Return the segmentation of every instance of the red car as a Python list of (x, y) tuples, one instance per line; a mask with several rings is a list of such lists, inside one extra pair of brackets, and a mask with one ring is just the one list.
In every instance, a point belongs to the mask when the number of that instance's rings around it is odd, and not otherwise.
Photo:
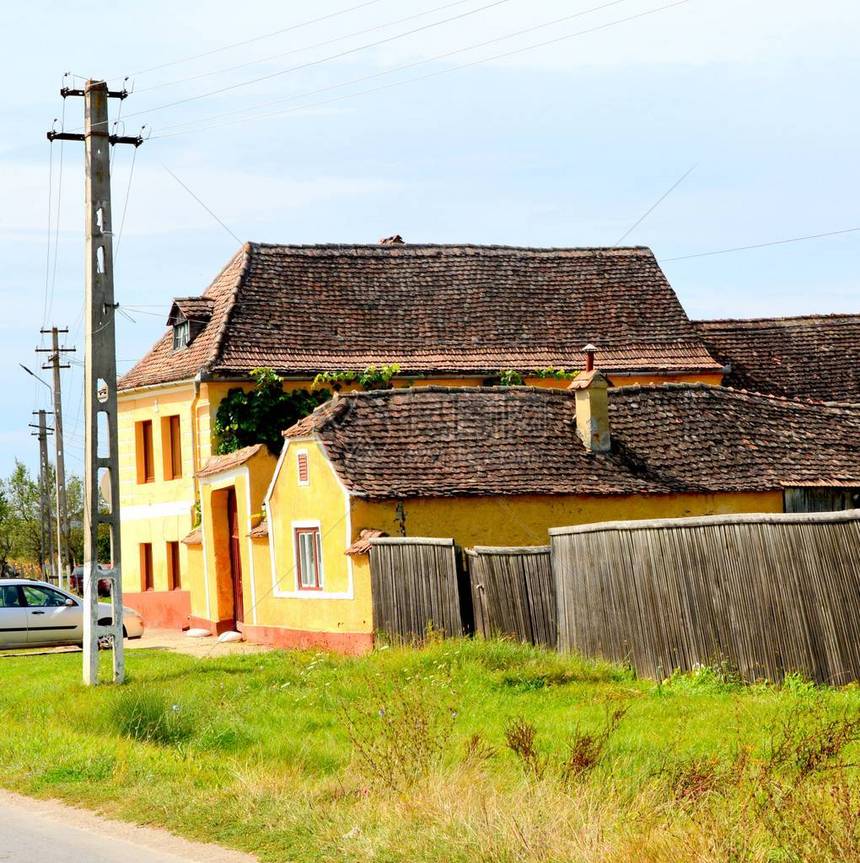
[[(83, 595), (83, 576), (84, 570), (83, 566), (75, 566), (71, 574), (70, 579), (69, 589), (79, 594)], [(98, 595), (101, 597), (106, 597), (110, 595), (110, 583), (109, 579), (100, 579), (98, 583)], [(98, 564), (100, 570), (108, 570), (111, 568), (104, 565)]]

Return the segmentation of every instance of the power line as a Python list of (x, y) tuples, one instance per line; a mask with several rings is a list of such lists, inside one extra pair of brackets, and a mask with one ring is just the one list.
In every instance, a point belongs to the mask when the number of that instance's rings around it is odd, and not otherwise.
[[(53, 265), (50, 292), (50, 296), (46, 302), (44, 327), (52, 311), (55, 291), (57, 272), (60, 226), (62, 211), (63, 160), (64, 154), (64, 143), (61, 139), (60, 143), (57, 200)], [(65, 116), (65, 99), (62, 100), (61, 127), (64, 128)]]
[[(347, 86), (386, 76), (398, 72), (424, 65), (504, 41), (578, 18), (629, 1), (627, 0), (611, 0), (600, 5), (487, 40), (444, 52), (425, 59), (410, 62), (374, 73), (334, 84), (281, 99), (268, 100), (253, 107), (220, 113), (197, 121), (187, 121), (163, 128), (168, 131), (193, 125), (195, 129), (211, 127), (201, 127), (200, 123), (206, 123), (225, 117), (241, 115), (248, 115), (253, 118), (252, 112), (259, 109), (327, 92)], [(163, 133), (154, 137), (171, 137)]]
[(48, 213), (47, 236), (47, 248), (45, 272), (45, 287), (44, 291), (42, 325), (44, 327), (48, 317), (48, 296), (51, 268), (52, 215), (53, 209), (53, 141), (50, 142), (49, 149), (48, 192)]
[(162, 167), (173, 177), (176, 182), (180, 184), (191, 197), (219, 223), (238, 243), (242, 243), (239, 237), (211, 210), (184, 182), (172, 171), (162, 163)]
[(120, 228), (118, 233), (114, 255), (114, 264), (117, 261), (125, 223), (130, 196), (136, 161), (137, 146), (133, 150), (128, 182), (126, 192), (120, 223)]
[(238, 70), (295, 54), (319, 48), (341, 41), (381, 30), (472, 1), (470, 0), (455, 0), (445, 4), (407, 16), (312, 44), (291, 49), (286, 51), (238, 64), (154, 85), (136, 90), (137, 94), (144, 93)]
[(693, 171), (697, 166), (693, 165), (632, 225), (613, 245), (618, 246), (658, 207)]
[(717, 250), (661, 259), (664, 263), (725, 254), (787, 244), (860, 232), (860, 226), (851, 228), (808, 235), (773, 241)]
[[(377, 4), (384, 0), (365, 0), (365, 2), (312, 19), (301, 22), (237, 42), (197, 54), (160, 64), (132, 73), (129, 77), (146, 74), (151, 72), (203, 58), (235, 48), (240, 47), (315, 24)], [(111, 76), (115, 78), (120, 76)]]
[[(423, 75), (394, 82), (326, 100), (300, 105), (290, 109), (245, 117), (240, 119), (207, 126), (196, 125), (193, 129), (152, 136), (155, 138), (167, 138), (254, 119), (263, 119), (332, 104), (352, 98), (371, 94), (400, 86), (420, 82), (441, 75), (446, 74), (563, 42), (570, 39), (600, 31), (688, 3), (691, 0), (676, 0), (671, 3), (586, 29), (458, 65), (434, 71)], [(369, 76), (329, 87), (301, 95), (310, 95), (398, 71), (402, 69), (427, 63), (513, 37), (516, 33), (477, 45), (459, 49), (425, 60), (419, 61)], [(625, 0), (613, 0), (611, 2), (570, 17), (577, 17)], [(529, 29), (548, 26), (552, 22)], [(292, 100), (287, 99), (267, 104)]]
[[(165, 127), (160, 135), (154, 137), (173, 137), (163, 132), (188, 126), (193, 126), (195, 130), (202, 128), (214, 128), (205, 124), (226, 117), (245, 115), (250, 119), (257, 118), (251, 112), (274, 105), (281, 104), (320, 94), (354, 84), (376, 79), (398, 72), (446, 59), (464, 53), (501, 42), (599, 11), (629, 0), (610, 0), (603, 4), (549, 21), (487, 40), (444, 52), (425, 59), (410, 62), (374, 73), (280, 99), (268, 100), (253, 107), (220, 113), (197, 121), (189, 121)], [(425, 76), (386, 86), (394, 86), (412, 81), (421, 81)], [(377, 88), (350, 95), (361, 95), (374, 92), (381, 88)], [(281, 112), (261, 116), (278, 116)], [(304, 108), (313, 106), (301, 106), (298, 110)], [(325, 102), (317, 104), (329, 104)]]
[(447, 24), (513, 1), (514, 0), (495, 0), (480, 7), (388, 37), (358, 46), (321, 58), (241, 82), (229, 85), (204, 93), (191, 96), (151, 108), (139, 111), (127, 116), (134, 116), (148, 114), (218, 95), (298, 71), (319, 65), (379, 46), (437, 27)]

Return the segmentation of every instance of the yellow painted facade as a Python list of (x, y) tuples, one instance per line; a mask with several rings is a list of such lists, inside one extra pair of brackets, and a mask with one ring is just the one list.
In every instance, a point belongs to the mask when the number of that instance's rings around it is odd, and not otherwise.
[[(150, 546), (153, 594), (169, 591), (170, 543), (179, 542), (179, 570), (182, 589), (190, 593), (191, 618), (215, 623), (229, 619), (232, 604), (222, 575), (226, 560), (223, 540), (215, 538), (223, 518), (224, 490), (233, 483), (244, 524), (255, 525), (273, 468), (253, 464), (249, 474), (218, 482), (200, 483), (195, 476), (213, 454), (215, 417), (221, 400), (233, 387), (252, 388), (252, 381), (188, 382), (119, 392), (118, 421), (123, 587), (130, 598), (144, 589), (143, 546)], [(397, 536), (401, 531), (394, 504), (354, 502), (345, 505), (342, 491), (315, 444), (307, 447), (312, 473), (324, 486), (296, 489), (292, 503), (283, 484), (294, 471), (285, 470), (273, 494), (274, 580), (269, 542), (246, 537), (241, 544), (246, 609), (254, 609), (246, 618), (256, 626), (289, 626), (302, 631), (367, 633), (371, 631), (370, 586), (366, 557), (348, 559), (342, 552), (363, 527), (377, 527)], [(631, 501), (590, 498), (453, 499), (406, 502), (406, 529), (409, 535), (452, 536), (461, 544), (545, 544), (547, 527), (606, 519), (782, 509), (778, 494), (761, 503), (743, 495), (735, 500), (654, 498)], [(318, 518), (326, 538), (323, 553), (326, 582), (320, 596), (312, 600), (280, 585), (296, 568), (289, 523), (304, 518)], [(393, 386), (481, 386), (483, 376), (393, 379)], [(649, 375), (611, 379), (615, 385), (690, 380), (719, 384), (719, 375)], [(170, 478), (169, 417), (179, 416), (181, 478)], [(152, 460), (150, 482), (141, 471), (141, 423), (151, 422)], [(181, 542), (203, 517), (204, 546), (190, 546)], [(567, 379), (527, 377), (528, 385), (567, 388)], [(311, 388), (312, 378), (284, 380), (284, 389)], [(346, 518), (351, 536), (338, 529), (330, 533), (331, 522)]]
[[(312, 441), (290, 441), (283, 453), (267, 505), (269, 520), (269, 592), (259, 603), (258, 620), (260, 625), (302, 631), (352, 634), (373, 632), (369, 567), (367, 558), (349, 556), (345, 552), (356, 536), (351, 520), (350, 498), (318, 443)], [(322, 588), (317, 590), (302, 589), (298, 579), (295, 537), (296, 528), (319, 528), (322, 566)], [(306, 484), (301, 482), (298, 467), (299, 455), (307, 457), (308, 477)]]
[[(197, 595), (192, 595), (192, 618), (216, 624), (221, 628), (232, 628), (235, 623), (256, 624), (258, 609), (258, 587), (261, 582), (257, 567), (256, 542), (251, 536), (251, 530), (260, 521), (264, 497), (275, 466), (275, 458), (263, 448), (243, 464), (215, 475), (203, 477), (199, 480), (201, 507), (203, 590)], [(231, 529), (228, 517), (228, 499), (231, 494), (235, 495), (239, 572), (234, 572), (231, 560)], [(241, 610), (234, 601), (234, 578), (241, 587)], [(262, 576), (269, 575), (267, 565)], [(262, 590), (267, 589), (263, 581)]]
[(391, 535), (451, 537), (463, 548), (478, 545), (547, 545), (549, 528), (617, 520), (630, 520), (756, 512), (783, 512), (782, 492), (706, 495), (689, 494), (628, 496), (518, 496), (430, 498), (418, 498), (402, 501), (400, 508), (397, 501), (371, 502), (355, 498), (352, 504), (352, 521), (355, 529), (377, 528)]
[[(270, 557), (271, 593), (263, 597), (263, 586), (258, 580), (258, 624), (276, 630), (325, 634), (368, 633), (372, 632), (372, 603), (368, 555), (349, 556), (344, 553), (364, 528), (376, 528), (394, 536), (452, 537), (462, 547), (478, 545), (546, 545), (550, 527), (606, 521), (750, 512), (782, 512), (781, 492), (704, 495), (688, 494), (640, 496), (524, 496), (417, 498), (400, 501), (368, 501), (348, 495), (319, 444), (310, 439), (290, 441), (281, 457), (267, 502), (269, 547), (259, 543), (257, 574), (261, 580), (266, 552)], [(295, 529), (312, 526), (320, 529), (324, 582), (322, 591), (302, 591), (297, 583)], [(309, 469), (307, 485), (300, 481), (297, 461), (300, 453), (307, 457)]]
[[(143, 543), (151, 544), (154, 591), (168, 590), (168, 558), (167, 543), (181, 541), (190, 531), (194, 521), (196, 497), (195, 468), (190, 403), (193, 387), (186, 385), (159, 388), (133, 395), (120, 394), (118, 421), (118, 435), (123, 588), (128, 593), (139, 592), (144, 588), (140, 549)], [(165, 421), (175, 415), (179, 416), (180, 428), (182, 477), (175, 479), (170, 478), (165, 463), (170, 438), (165, 433)], [(140, 452), (140, 423), (151, 423), (153, 480), (141, 483), (139, 474)], [(180, 544), (180, 568), (183, 575), (189, 566), (187, 546)]]

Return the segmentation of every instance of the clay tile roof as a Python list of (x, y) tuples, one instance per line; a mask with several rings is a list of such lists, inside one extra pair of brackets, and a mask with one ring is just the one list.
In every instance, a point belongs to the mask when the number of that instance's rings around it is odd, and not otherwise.
[(582, 367), (581, 345), (591, 341), (598, 346), (596, 362), (605, 372), (719, 372), (719, 366), (709, 355), (649, 248), (538, 249), (494, 246), (401, 244), (336, 246), (245, 245), (203, 295), (211, 304), (211, 319), (187, 349), (173, 352), (171, 333), (167, 333), (140, 362), (119, 381), (124, 389), (190, 378), (196, 376), (247, 377), (253, 368), (271, 367), (286, 375), (313, 375), (320, 371), (361, 370), (370, 365), (398, 363), (403, 374), (492, 374), (505, 369), (528, 371), (552, 367), (576, 370)]
[(167, 321), (167, 325), (171, 326), (182, 319), (203, 323), (207, 323), (211, 318), (215, 304), (215, 300), (207, 296), (175, 298), (172, 305)]
[(287, 439), (314, 436), (321, 441), (337, 473), (352, 494), (374, 499), (426, 496), (540, 494), (584, 494), (597, 495), (682, 492), (763, 491), (807, 483), (860, 486), (860, 408), (799, 401), (697, 384), (670, 384), (609, 389), (612, 450), (607, 453), (588, 453), (576, 437), (574, 392), (526, 387), (496, 388), (456, 388), (432, 387), (345, 394), (325, 404), (286, 433)]
[(202, 545), (203, 540), (202, 537), (202, 527), (196, 527), (181, 540), (183, 544), (190, 545)]
[(382, 530), (374, 529), (362, 529), (358, 537), (346, 550), (345, 554), (353, 556), (369, 554), (371, 546), (371, 540), (377, 538), (389, 535)]
[(168, 330), (136, 365), (118, 381), (120, 390), (174, 381), (190, 379), (207, 370), (215, 360), (229, 312), (235, 300), (237, 287), (248, 260), (248, 249), (246, 245), (234, 256), (212, 283), (205, 293), (206, 298), (212, 301), (212, 313), (209, 321), (186, 348), (174, 352), (172, 331)]
[(860, 401), (860, 314), (843, 314), (763, 319), (699, 321), (698, 325), (703, 338), (713, 355), (732, 367), (726, 383), (736, 387), (792, 397), (811, 398), (829, 401)]
[(262, 449), (264, 448), (264, 444), (255, 444), (224, 455), (211, 456), (204, 466), (197, 473), (197, 477), (200, 478), (217, 474), (240, 466), (245, 463)]

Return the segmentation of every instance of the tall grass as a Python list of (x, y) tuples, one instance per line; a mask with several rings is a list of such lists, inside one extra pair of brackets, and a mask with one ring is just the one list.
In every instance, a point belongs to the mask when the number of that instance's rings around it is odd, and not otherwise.
[(554, 861), (694, 863), (860, 863), (860, 688), (831, 689), (790, 677), (780, 686), (745, 686), (719, 666), (673, 677), (661, 685), (636, 679), (624, 668), (504, 642), (446, 641), (418, 649), (388, 648), (359, 659), (307, 652), (248, 655), (212, 660), (143, 652), (130, 656), (130, 683), (122, 689), (82, 689), (76, 656), (28, 657), (0, 664), (0, 783), (31, 794), (48, 794), (256, 853), (264, 861), (543, 863)]

